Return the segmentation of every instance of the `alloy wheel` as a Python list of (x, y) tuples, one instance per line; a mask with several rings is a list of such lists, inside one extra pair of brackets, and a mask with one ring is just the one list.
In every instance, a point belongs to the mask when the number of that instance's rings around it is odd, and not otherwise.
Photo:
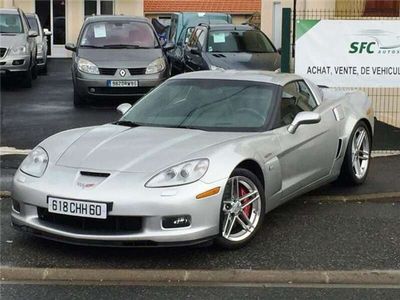
[(222, 207), (223, 217), (221, 232), (223, 238), (233, 242), (239, 242), (244, 240), (252, 234), (256, 228), (259, 222), (262, 209), (260, 193), (256, 185), (249, 178), (242, 176), (234, 176), (229, 179), (225, 190)]
[(360, 126), (357, 129), (353, 137), (352, 146), (352, 165), (353, 171), (355, 175), (358, 179), (362, 179), (365, 175), (368, 169), (369, 162), (370, 158), (370, 145), (368, 132), (365, 128)]

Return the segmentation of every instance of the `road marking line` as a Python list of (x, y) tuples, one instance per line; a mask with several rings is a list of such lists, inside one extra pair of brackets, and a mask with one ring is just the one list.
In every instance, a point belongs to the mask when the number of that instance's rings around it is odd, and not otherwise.
[(17, 149), (14, 147), (0, 147), (0, 156), (7, 155), (27, 155), (32, 150), (28, 149)]
[(90, 269), (68, 268), (29, 268), (1, 266), (0, 271), (2, 281), (67, 281), (90, 282), (143, 282), (176, 283), (220, 283), (241, 284), (245, 283), (266, 284), (270, 283), (293, 284), (351, 284), (374, 285), (400, 285), (400, 270), (364, 270), (340, 271), (263, 270), (234, 269), (222, 270), (177, 270), (123, 269)]

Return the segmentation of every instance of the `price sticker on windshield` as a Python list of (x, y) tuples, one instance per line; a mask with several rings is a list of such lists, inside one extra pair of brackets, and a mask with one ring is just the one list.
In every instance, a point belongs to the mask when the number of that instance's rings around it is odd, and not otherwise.
[(95, 38), (102, 38), (106, 37), (106, 31), (105, 24), (96, 24), (94, 27), (94, 34)]

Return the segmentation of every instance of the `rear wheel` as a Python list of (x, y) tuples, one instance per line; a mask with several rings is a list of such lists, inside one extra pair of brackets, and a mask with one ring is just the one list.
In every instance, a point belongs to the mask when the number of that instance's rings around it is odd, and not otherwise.
[(245, 169), (238, 168), (232, 173), (228, 181), (224, 191), (221, 207), (220, 218), (220, 233), (216, 240), (216, 244), (227, 249), (234, 249), (242, 247), (252, 239), (262, 224), (265, 212), (265, 199), (263, 187), (257, 177), (251, 172)]
[(354, 128), (349, 140), (344, 159), (340, 176), (341, 181), (347, 184), (354, 185), (358, 185), (362, 184), (365, 180), (367, 176), (369, 168), (370, 161), (371, 147), (371, 133), (365, 122), (361, 121)]

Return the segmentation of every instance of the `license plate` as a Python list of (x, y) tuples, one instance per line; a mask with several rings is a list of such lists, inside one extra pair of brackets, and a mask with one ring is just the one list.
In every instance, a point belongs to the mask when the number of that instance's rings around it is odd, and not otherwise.
[(101, 219), (107, 219), (107, 203), (100, 203), (84, 201), (72, 200), (62, 199), (49, 197), (48, 206), (48, 211), (52, 213), (74, 216), (94, 218)]
[(108, 80), (107, 83), (108, 86), (111, 87), (138, 87), (138, 81), (136, 80), (129, 81), (117, 80)]

